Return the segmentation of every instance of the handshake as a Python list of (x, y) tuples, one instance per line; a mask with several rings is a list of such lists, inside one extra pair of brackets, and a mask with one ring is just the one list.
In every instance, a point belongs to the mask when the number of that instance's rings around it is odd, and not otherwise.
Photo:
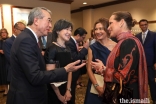
[[(66, 72), (73, 72), (81, 68), (81, 67), (83, 67), (84, 65), (86, 65), (86, 62), (83, 61), (82, 63), (80, 60), (77, 60), (77, 61), (73, 62), (65, 66), (64, 68), (65, 68)], [(80, 63), (81, 63), (81, 64)], [(79, 64), (80, 64), (80, 65)]]

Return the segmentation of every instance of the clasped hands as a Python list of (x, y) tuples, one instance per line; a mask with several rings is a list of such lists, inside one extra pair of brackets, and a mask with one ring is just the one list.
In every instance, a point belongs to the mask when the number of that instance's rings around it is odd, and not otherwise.
[(101, 75), (103, 75), (104, 71), (106, 68), (101, 60), (97, 59), (94, 59), (97, 61), (95, 62), (92, 61), (91, 64), (93, 70), (95, 70), (95, 72)]
[(70, 101), (72, 96), (70, 92), (70, 91), (67, 90), (64, 96), (61, 95), (61, 93), (58, 97), (58, 98), (63, 104), (67, 104), (67, 101)]

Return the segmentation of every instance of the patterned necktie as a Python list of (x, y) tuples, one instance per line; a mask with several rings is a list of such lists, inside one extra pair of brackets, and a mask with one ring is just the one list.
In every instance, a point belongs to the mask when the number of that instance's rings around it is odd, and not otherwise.
[(44, 36), (42, 36), (42, 41), (44, 50), (46, 47), (46, 41)]
[(143, 33), (142, 36), (142, 41), (144, 44), (145, 38), (145, 33)]

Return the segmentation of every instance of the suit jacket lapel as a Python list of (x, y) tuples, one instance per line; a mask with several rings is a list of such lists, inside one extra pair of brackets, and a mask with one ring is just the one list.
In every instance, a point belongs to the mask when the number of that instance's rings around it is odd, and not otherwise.
[(151, 37), (150, 31), (148, 31), (148, 32), (145, 39), (144, 44), (148, 41), (150, 41), (150, 37)]
[(138, 37), (142, 44), (143, 44), (142, 38), (142, 34), (141, 32), (138, 36)]
[(12, 35), (11, 39), (14, 41), (15, 37)]
[(77, 50), (77, 47), (75, 42), (71, 37), (70, 40), (74, 45), (75, 46), (75, 50)]
[[(39, 47), (36, 39), (34, 35), (30, 30), (26, 28), (24, 31), (25, 32), (26, 32), (32, 37), (35, 42), (36, 40), (36, 46), (38, 47), (37, 50), (38, 54), (39, 54), (38, 58), (41, 59), (39, 61), (39, 65), (44, 65), (45, 68), (45, 63), (43, 57), (41, 53), (41, 51)], [(45, 69), (40, 68), (43, 70)]]
[(34, 35), (29, 29), (25, 28), (26, 29), (22, 32), (27, 32), (33, 39), (34, 40), (35, 40), (37, 44), (37, 41)]

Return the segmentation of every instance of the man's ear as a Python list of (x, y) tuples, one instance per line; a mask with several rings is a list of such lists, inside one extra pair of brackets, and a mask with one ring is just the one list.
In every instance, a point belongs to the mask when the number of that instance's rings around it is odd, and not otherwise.
[(38, 21), (39, 19), (38, 18), (34, 18), (34, 22), (32, 22), (36, 25), (38, 25)]

